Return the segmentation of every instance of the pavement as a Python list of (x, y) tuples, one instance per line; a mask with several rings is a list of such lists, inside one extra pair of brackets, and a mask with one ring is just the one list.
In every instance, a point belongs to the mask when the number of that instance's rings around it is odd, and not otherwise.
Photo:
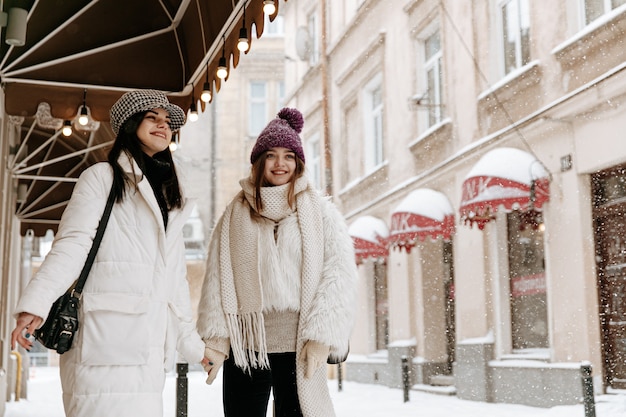
[[(338, 388), (337, 379), (328, 382), (337, 417), (526, 417), (626, 417), (626, 393), (618, 393), (595, 396), (593, 412), (595, 416), (588, 414), (582, 404), (543, 408), (511, 404), (499, 404), (462, 400), (452, 395), (444, 395), (428, 393), (413, 390), (409, 391), (409, 401), (405, 402), (403, 390), (374, 385), (343, 381), (341, 392)], [(64, 417), (58, 368), (54, 367), (31, 367), (28, 388), (28, 398), (6, 403), (5, 417)], [(223, 416), (221, 397), (221, 379), (219, 375), (213, 385), (205, 385), (205, 372), (192, 371), (188, 372), (188, 396), (187, 417), (212, 417)], [(164, 417), (177, 417), (176, 412), (176, 374), (168, 374), (164, 391)]]

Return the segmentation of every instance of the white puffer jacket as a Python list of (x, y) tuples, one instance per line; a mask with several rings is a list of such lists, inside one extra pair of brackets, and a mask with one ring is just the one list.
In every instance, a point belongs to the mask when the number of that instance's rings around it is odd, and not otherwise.
[[(138, 184), (138, 190), (128, 189), (123, 202), (114, 204), (102, 242), (85, 285), (80, 306), (80, 327), (71, 349), (61, 356), (61, 377), (66, 415), (74, 417), (162, 416), (162, 394), (166, 370), (174, 364), (176, 347), (190, 363), (198, 363), (203, 359), (204, 345), (194, 328), (184, 258), (183, 226), (193, 206), (186, 200), (182, 209), (170, 211), (166, 233), (158, 204), (148, 180), (144, 176)], [(112, 169), (108, 163), (99, 163), (82, 172), (62, 218), (51, 251), (24, 291), (15, 313), (26, 311), (45, 318), (53, 301), (65, 291), (79, 275), (90, 248), (112, 184)], [(142, 174), (135, 162), (122, 154), (119, 163), (127, 171)]]

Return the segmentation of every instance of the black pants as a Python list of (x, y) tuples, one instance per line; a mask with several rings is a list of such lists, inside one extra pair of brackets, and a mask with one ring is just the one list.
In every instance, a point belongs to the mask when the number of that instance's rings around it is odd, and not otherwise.
[(296, 356), (296, 352), (269, 354), (270, 370), (264, 369), (251, 369), (251, 374), (247, 374), (240, 368), (236, 366), (231, 352), (229, 358), (225, 361), (223, 369), (223, 400), (225, 417), (266, 417), (270, 393), (270, 389), (273, 389), (275, 417), (302, 417), (297, 393), (296, 378)]

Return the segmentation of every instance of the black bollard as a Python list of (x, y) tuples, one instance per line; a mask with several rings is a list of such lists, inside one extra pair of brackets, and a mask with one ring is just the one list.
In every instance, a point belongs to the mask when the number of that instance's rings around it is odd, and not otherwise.
[(188, 417), (188, 381), (187, 375), (188, 369), (188, 363), (177, 363), (177, 371), (176, 400), (176, 417)]
[(408, 357), (404, 355), (403, 355), (401, 359), (402, 363), (402, 376), (403, 386), (404, 398), (404, 402), (408, 402), (409, 400), (409, 388), (410, 384), (409, 371)]
[(338, 387), (338, 391), (341, 392), (342, 390), (342, 363), (338, 363), (337, 366), (338, 366), (337, 371)]
[(581, 365), (582, 382), (583, 390), (583, 400), (585, 413), (585, 417), (595, 417), (595, 405), (593, 383), (592, 376), (592, 368), (590, 363), (586, 362)]

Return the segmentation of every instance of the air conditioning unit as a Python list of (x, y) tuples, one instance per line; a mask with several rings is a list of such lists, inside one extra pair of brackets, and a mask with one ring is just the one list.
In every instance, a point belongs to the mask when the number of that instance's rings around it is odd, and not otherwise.
[(194, 208), (193, 212), (183, 227), (183, 237), (185, 245), (186, 253), (187, 258), (203, 258), (206, 256), (205, 243), (205, 237), (203, 223), (196, 208)]

